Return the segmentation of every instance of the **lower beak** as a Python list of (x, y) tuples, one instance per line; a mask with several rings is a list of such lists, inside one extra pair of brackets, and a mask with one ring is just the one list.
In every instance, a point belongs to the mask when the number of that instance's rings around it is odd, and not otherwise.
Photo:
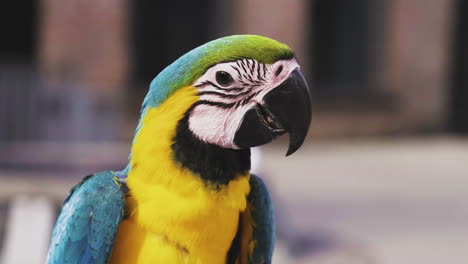
[(295, 69), (286, 80), (263, 97), (263, 104), (259, 104), (246, 113), (242, 122), (235, 135), (234, 142), (238, 147), (243, 148), (258, 146), (269, 142), (281, 135), (288, 133), (290, 138), (290, 143), (286, 156), (290, 155), (299, 149), (303, 143), (308, 132), (311, 120), (311, 104), (309, 90), (306, 82), (302, 74), (299, 69)]

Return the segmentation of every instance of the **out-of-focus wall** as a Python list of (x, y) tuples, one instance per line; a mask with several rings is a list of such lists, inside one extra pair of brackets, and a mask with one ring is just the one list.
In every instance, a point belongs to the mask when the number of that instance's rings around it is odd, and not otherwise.
[(450, 50), (453, 30), (453, 8), (454, 4), (452, 0), (396, 0), (387, 2), (389, 14), (388, 19), (388, 26), (385, 75), (386, 88), (397, 95), (398, 112), (402, 121), (402, 125), (406, 131), (439, 130), (446, 129), (448, 116), (449, 77)]
[(306, 58), (310, 57), (309, 48), (309, 28), (311, 1), (303, 0), (241, 0), (236, 2), (234, 29), (237, 34), (255, 34), (267, 36), (288, 44), (295, 52), (304, 71), (308, 71), (308, 66), (309, 62)]
[[(8, 54), (8, 63), (1, 63), (0, 93), (9, 98), (0, 117), (3, 124), (13, 124), (3, 127), (0, 136), (4, 140), (11, 140), (13, 135), (18, 135), (16, 140), (108, 140), (131, 137), (142, 99), (151, 79), (165, 66), (187, 51), (214, 38), (231, 34), (259, 34), (271, 37), (290, 45), (295, 51), (311, 87), (314, 112), (312, 133), (317, 137), (376, 136), (392, 134), (446, 131), (449, 118), (450, 69), (453, 36), (454, 0), (381, 0), (377, 1), (303, 0), (226, 0), (222, 1), (202, 0), (198, 3), (188, 2), (150, 1), (100, 0), (89, 2), (78, 1), (40, 0), (37, 5), (30, 8), (37, 18), (32, 33), (22, 33), (36, 36), (34, 66), (20, 68), (23, 77), (14, 77), (22, 82), (11, 80), (14, 61), (23, 59), (3, 51), (0, 59), (6, 62), (4, 54)], [(30, 126), (23, 126), (10, 112), (25, 120)], [(27, 97), (28, 108), (17, 107)], [(129, 116), (130, 120), (122, 123), (123, 116)], [(19, 87), (14, 92), (9, 87)], [(17, 40), (16, 46), (24, 41)]]
[(121, 111), (125, 102), (123, 97), (128, 78), (129, 69), (128, 44), (128, 14), (127, 1), (123, 0), (111, 1), (104, 0), (92, 1), (79, 1), (41, 0), (39, 28), (39, 72), (41, 76), (41, 88), (45, 94), (45, 104), (50, 106), (51, 110), (45, 120), (45, 134), (48, 139), (79, 140), (106, 140), (118, 138), (119, 134), (118, 130)]
[(106, 0), (88, 1), (73, 0), (69, 1), (51, 0), (41, 0), (41, 5), (39, 51), (39, 61), (41, 72), (47, 80), (52, 82), (70, 78), (75, 82), (83, 83), (82, 89), (86, 89), (101, 96), (110, 97), (118, 95), (117, 90), (122, 90), (127, 81), (129, 68), (127, 20), (128, 14), (127, 1), (123, 0), (110, 1)]

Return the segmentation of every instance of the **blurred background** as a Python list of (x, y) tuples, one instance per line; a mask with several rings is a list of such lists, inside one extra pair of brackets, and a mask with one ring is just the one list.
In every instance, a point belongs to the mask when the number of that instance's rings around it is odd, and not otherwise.
[(61, 202), (70, 188), (85, 175), (102, 170), (119, 170), (125, 166), (141, 102), (151, 81), (162, 69), (187, 51), (212, 39), (233, 34), (259, 34), (287, 43), (295, 50), (310, 86), (314, 111), (310, 134), (301, 151), (285, 159), (287, 137), (259, 149), (255, 158), (261, 161), (258, 169), (269, 184), (277, 205), (278, 240), (274, 263), (466, 263), (468, 257), (468, 0), (204, 0), (152, 1), (98, 0), (24, 0), (3, 2), (0, 6), (0, 187), (0, 264), (42, 263), (53, 224)]

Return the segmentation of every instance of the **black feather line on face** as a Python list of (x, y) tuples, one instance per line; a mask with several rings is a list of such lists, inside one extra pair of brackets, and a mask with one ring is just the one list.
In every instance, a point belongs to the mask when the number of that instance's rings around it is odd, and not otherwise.
[(249, 81), (249, 82), (254, 83), (253, 79), (247, 74), (243, 74), (243, 77)]
[(231, 66), (235, 71), (236, 69), (238, 79), (241, 79), (241, 73), (238, 68), (232, 65)]
[(216, 88), (217, 89), (224, 91), (242, 91), (245, 89), (242, 87), (238, 87), (224, 88), (217, 85), (210, 81), (207, 80), (196, 86), (194, 87), (201, 88), (202, 88), (208, 85), (210, 85)]
[[(249, 89), (240, 93), (234, 94), (225, 94), (220, 92), (210, 91), (204, 91), (200, 92), (197, 94), (198, 96), (207, 95), (215, 95), (224, 98), (237, 98), (237, 97), (246, 95), (250, 93), (252, 91)], [(242, 89), (244, 89), (243, 87)]]
[(262, 68), (260, 67), (262, 66), (258, 65), (257, 70), (257, 75), (259, 80), (264, 81), (266, 80), (261, 76), (260, 68)]
[(254, 82), (256, 86), (263, 85), (261, 84), (265, 83), (259, 80), (255, 80)]
[(242, 80), (240, 80), (240, 83), (245, 86), (246, 86), (250, 85)]
[(194, 107), (200, 105), (206, 105), (215, 106), (220, 108), (227, 109), (234, 107), (236, 103), (229, 103), (217, 102), (205, 100), (201, 100), (196, 102), (193, 104)]
[(248, 103), (251, 99), (260, 93), (260, 91), (259, 91), (255, 93), (254, 93), (243, 99), (238, 102), (239, 104), (239, 105), (243, 106)]
[(242, 60), (240, 61), (241, 65), (242, 68), (244, 73), (248, 72), (247, 71), (244, 61), (245, 60)]
[(250, 72), (253, 73), (255, 70), (255, 63), (256, 61), (255, 60), (251, 60), (252, 64), (251, 62)]

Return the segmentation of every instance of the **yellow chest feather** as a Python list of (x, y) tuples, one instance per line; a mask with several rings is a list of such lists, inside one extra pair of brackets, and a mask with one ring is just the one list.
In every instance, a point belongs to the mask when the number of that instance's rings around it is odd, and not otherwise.
[(177, 122), (189, 107), (198, 99), (195, 87), (186, 87), (178, 91), (158, 107), (148, 109), (142, 121), (142, 127), (137, 135), (132, 148), (131, 170), (126, 181), (130, 191), (127, 201), (127, 211), (129, 215), (120, 225), (110, 263), (198, 263), (208, 264), (225, 263), (227, 254), (238, 227), (239, 213), (246, 209), (246, 197), (250, 190), (249, 181), (250, 175), (240, 175), (226, 185), (219, 188), (212, 187), (190, 171), (182, 167), (173, 160), (171, 144)]

